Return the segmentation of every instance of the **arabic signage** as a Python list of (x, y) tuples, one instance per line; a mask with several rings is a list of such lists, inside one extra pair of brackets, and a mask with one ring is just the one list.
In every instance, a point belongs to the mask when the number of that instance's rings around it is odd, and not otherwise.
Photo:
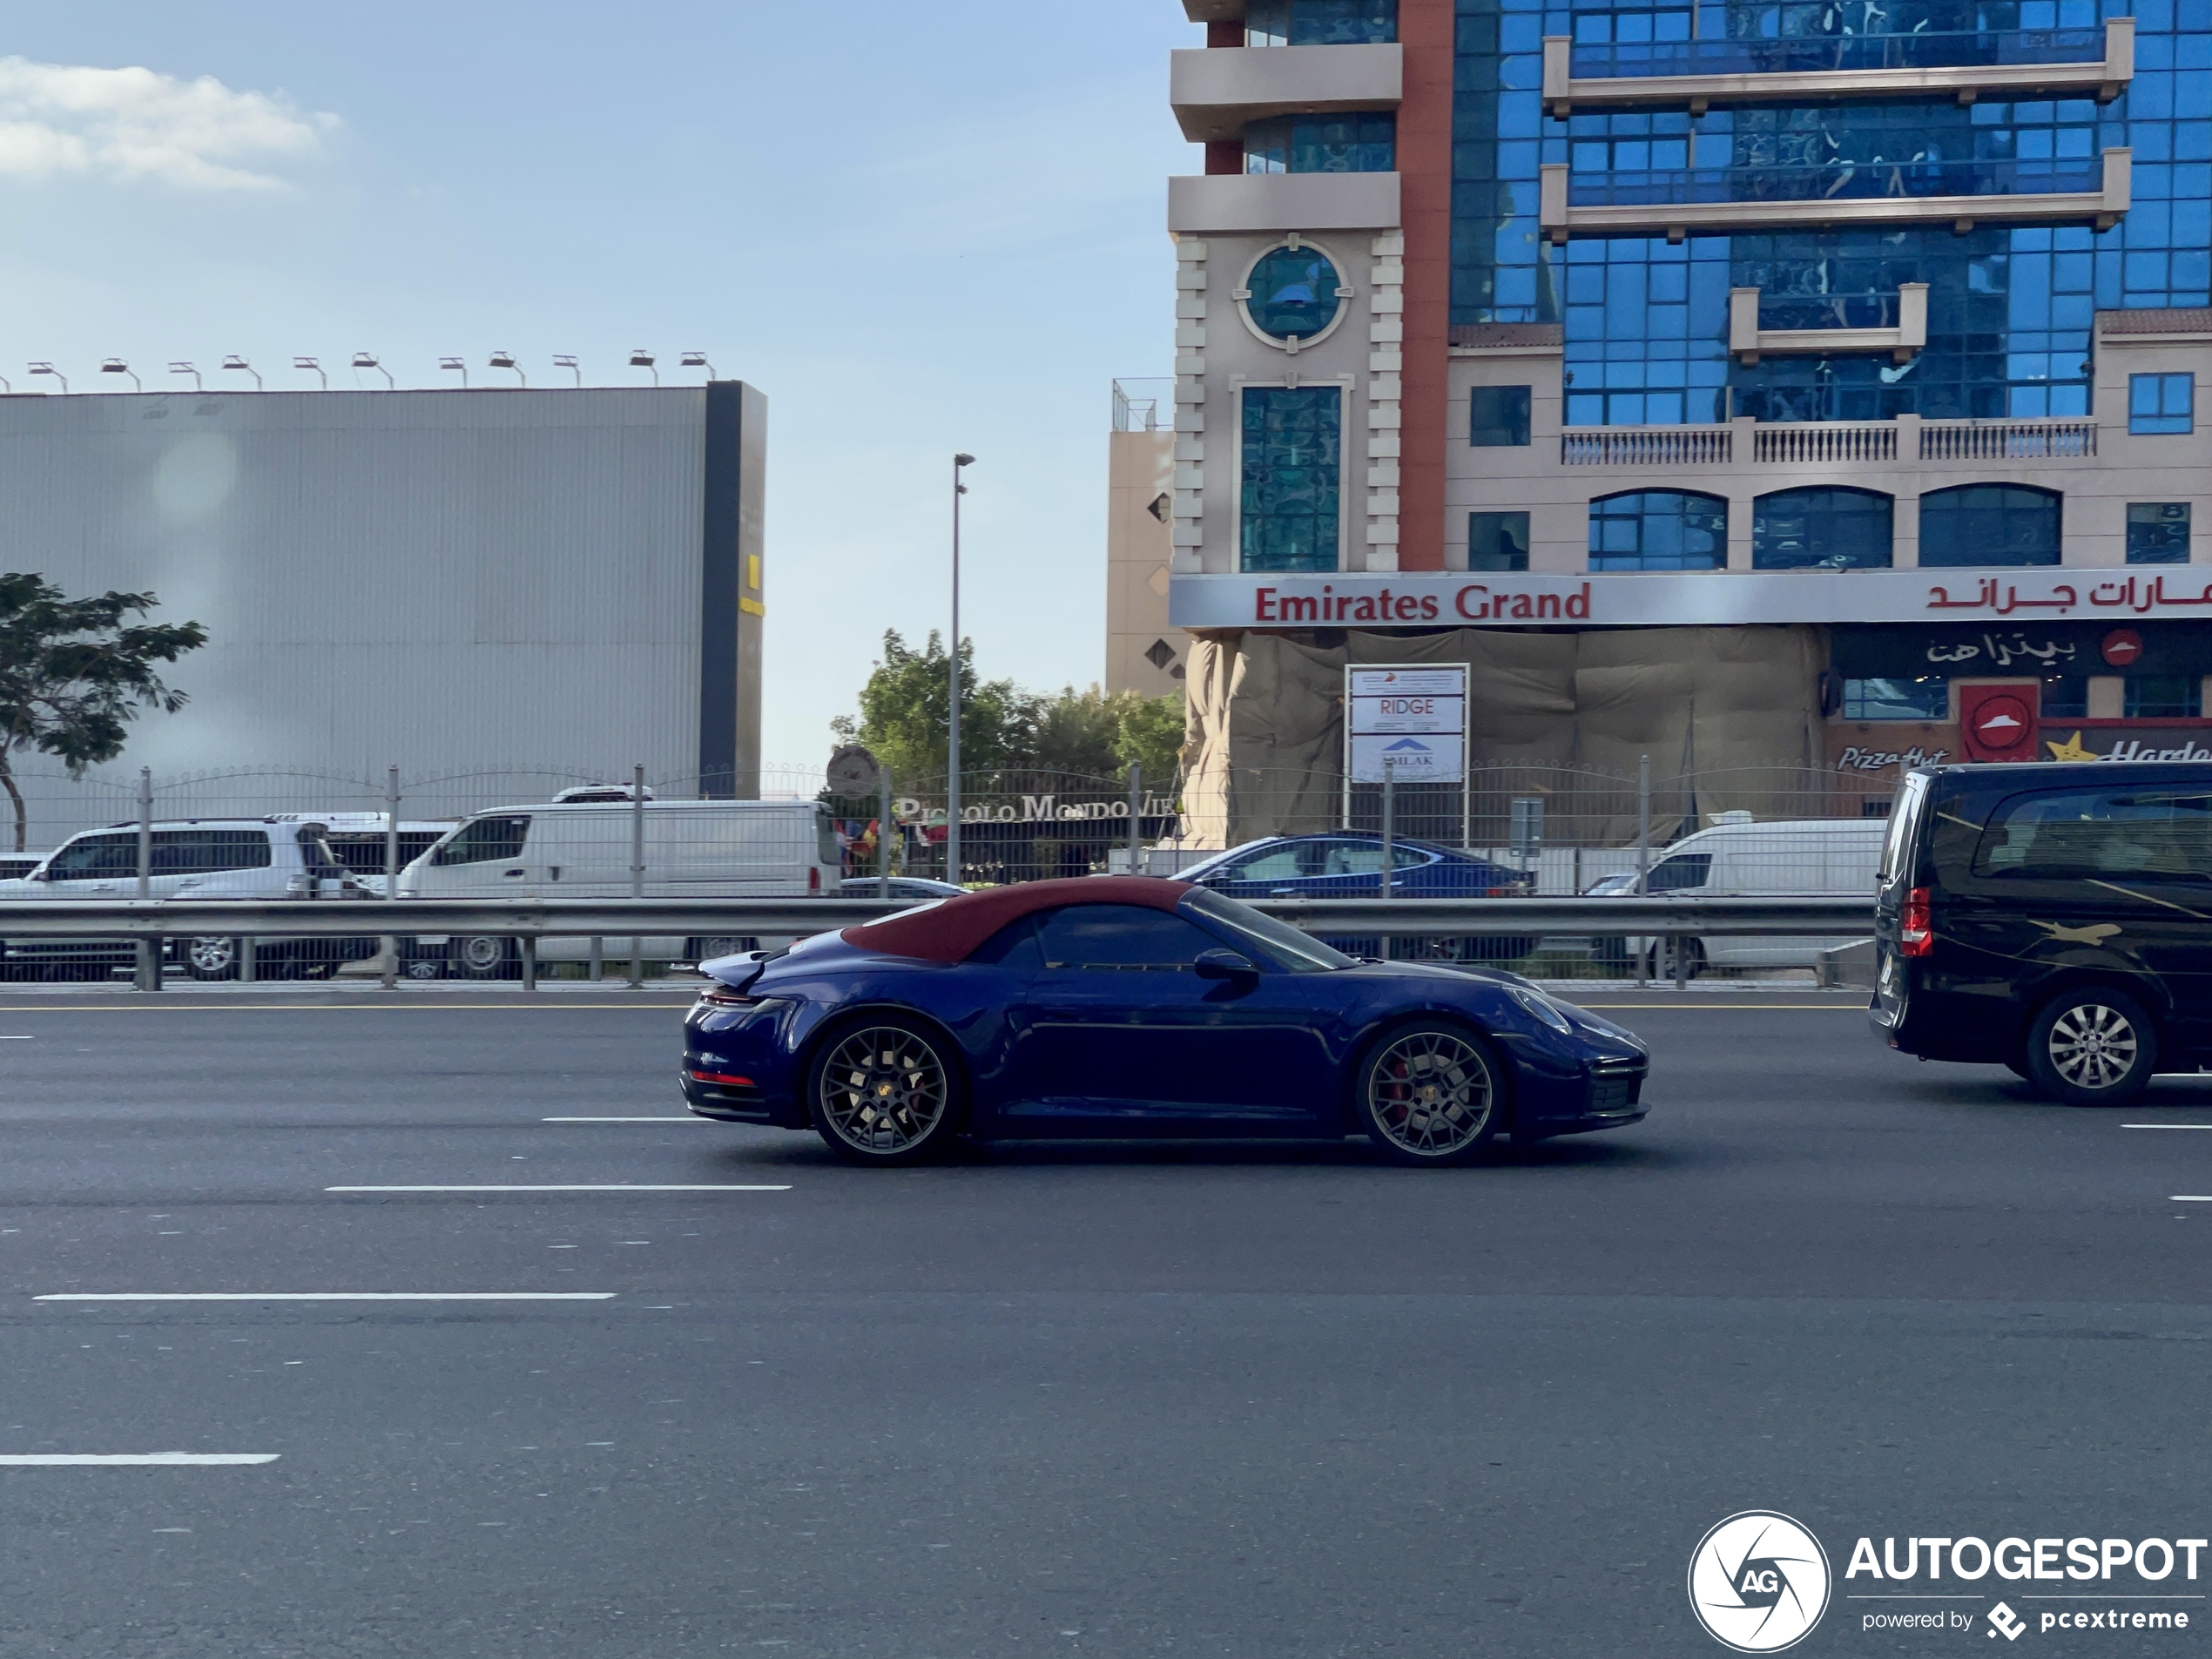
[(1170, 585), (1170, 620), (1177, 627), (1206, 629), (1294, 628), (1426, 629), (1460, 625), (1610, 626), (1908, 622), (2107, 619), (2107, 626), (2142, 618), (2212, 617), (2212, 579), (2199, 584), (2190, 569), (2149, 576), (2135, 570), (2054, 568), (1983, 576), (1942, 570), (1869, 571), (1716, 572), (1557, 576), (1464, 572), (1175, 577)]
[(2200, 675), (2212, 673), (2212, 630), (2168, 622), (2148, 622), (2117, 629), (2092, 620), (2027, 626), (1838, 626), (1831, 637), (1831, 665), (1845, 678), (1906, 678), (1938, 676), (1954, 678), (2035, 678), (2102, 675), (2126, 672)]
[(1352, 782), (1381, 783), (1389, 766), (1391, 777), (1399, 783), (1460, 783), (1465, 779), (1467, 671), (1464, 664), (1444, 667), (1361, 666), (1346, 670), (1347, 778)]

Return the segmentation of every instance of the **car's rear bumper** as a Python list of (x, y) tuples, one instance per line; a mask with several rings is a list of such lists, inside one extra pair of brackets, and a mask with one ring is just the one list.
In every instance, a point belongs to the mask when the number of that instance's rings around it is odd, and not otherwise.
[(793, 1103), (775, 1098), (758, 1087), (740, 1087), (702, 1081), (688, 1069), (680, 1074), (680, 1084), (687, 1108), (696, 1115), (713, 1121), (799, 1129), (809, 1127)]

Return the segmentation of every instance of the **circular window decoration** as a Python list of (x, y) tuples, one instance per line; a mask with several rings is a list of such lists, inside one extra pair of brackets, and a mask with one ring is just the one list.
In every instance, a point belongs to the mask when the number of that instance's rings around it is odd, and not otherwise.
[(1353, 290), (1344, 284), (1335, 262), (1323, 251), (1294, 234), (1283, 244), (1262, 253), (1253, 263), (1236, 296), (1248, 327), (1263, 341), (1293, 353), (1325, 337), (1341, 322)]

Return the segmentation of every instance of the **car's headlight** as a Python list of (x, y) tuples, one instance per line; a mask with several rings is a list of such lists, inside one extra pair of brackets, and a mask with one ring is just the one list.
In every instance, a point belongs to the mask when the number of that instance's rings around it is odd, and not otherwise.
[(1508, 995), (1526, 1010), (1543, 1022), (1559, 1032), (1570, 1034), (1575, 1028), (1566, 1014), (1541, 991), (1534, 988), (1514, 985), (1506, 988)]

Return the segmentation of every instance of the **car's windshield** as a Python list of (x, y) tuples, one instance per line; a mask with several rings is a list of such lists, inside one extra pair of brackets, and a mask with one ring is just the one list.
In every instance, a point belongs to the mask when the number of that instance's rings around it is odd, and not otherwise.
[(1235, 900), (1205, 889), (1194, 889), (1181, 900), (1184, 907), (1221, 929), (1237, 934), (1286, 970), (1296, 973), (1324, 972), (1354, 966), (1354, 961), (1298, 929)]

